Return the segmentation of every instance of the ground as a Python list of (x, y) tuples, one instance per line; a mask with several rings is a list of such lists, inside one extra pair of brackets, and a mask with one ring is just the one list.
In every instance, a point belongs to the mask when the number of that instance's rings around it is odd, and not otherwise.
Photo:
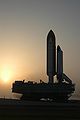
[(70, 101), (67, 103), (60, 103), (48, 102), (42, 101), (44, 102), (32, 101), (34, 102), (30, 101), (26, 101), (10, 100), (9, 100), (4, 99), (0, 100), (0, 120), (19, 120), (17, 119), (22, 120), (54, 120), (52, 119), (57, 120), (80, 120), (80, 101)]

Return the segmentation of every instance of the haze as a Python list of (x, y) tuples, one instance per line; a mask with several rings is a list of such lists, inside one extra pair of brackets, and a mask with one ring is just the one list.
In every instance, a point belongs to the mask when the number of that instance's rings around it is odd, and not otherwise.
[[(0, 0), (0, 97), (11, 97), (12, 95), (11, 90), (11, 86), (15, 79), (19, 80), (24, 79), (29, 80), (38, 81), (41, 79), (47, 82), (46, 69), (46, 38), (48, 33), (50, 29), (52, 29), (56, 35), (57, 45), (59, 44), (62, 48), (64, 52), (64, 73), (65, 73), (74, 81), (72, 82), (76, 84), (76, 91), (74, 95), (74, 97), (79, 98), (80, 94), (80, 69), (80, 53), (79, 55), (80, 47), (80, 12), (79, 14), (80, 8), (80, 1), (78, 0), (26, 0)], [(6, 84), (4, 80), (4, 78), (5, 80), (8, 76), (8, 80)]]

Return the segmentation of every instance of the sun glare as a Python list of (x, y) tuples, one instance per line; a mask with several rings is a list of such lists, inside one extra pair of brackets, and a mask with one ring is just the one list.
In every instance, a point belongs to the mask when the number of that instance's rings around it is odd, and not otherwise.
[(9, 68), (4, 68), (1, 72), (1, 76), (0, 74), (1, 78), (1, 79), (4, 83), (8, 83), (10, 81), (12, 73), (11, 75), (11, 72)]

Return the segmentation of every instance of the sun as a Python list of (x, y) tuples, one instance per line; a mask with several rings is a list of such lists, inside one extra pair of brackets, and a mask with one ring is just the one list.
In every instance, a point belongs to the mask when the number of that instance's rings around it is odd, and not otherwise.
[(11, 77), (11, 73), (10, 69), (6, 68), (4, 68), (1, 72), (1, 76), (0, 74), (1, 79), (4, 83), (8, 83), (10, 81)]
[(7, 71), (3, 71), (2, 74), (1, 79), (2, 77), (2, 79), (5, 83), (9, 81), (10, 77), (10, 73)]

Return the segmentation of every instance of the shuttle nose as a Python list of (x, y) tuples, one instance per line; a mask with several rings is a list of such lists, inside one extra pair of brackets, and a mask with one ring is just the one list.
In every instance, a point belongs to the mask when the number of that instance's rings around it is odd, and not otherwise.
[(55, 39), (55, 35), (53, 31), (51, 29), (48, 34), (47, 39), (51, 38)]

